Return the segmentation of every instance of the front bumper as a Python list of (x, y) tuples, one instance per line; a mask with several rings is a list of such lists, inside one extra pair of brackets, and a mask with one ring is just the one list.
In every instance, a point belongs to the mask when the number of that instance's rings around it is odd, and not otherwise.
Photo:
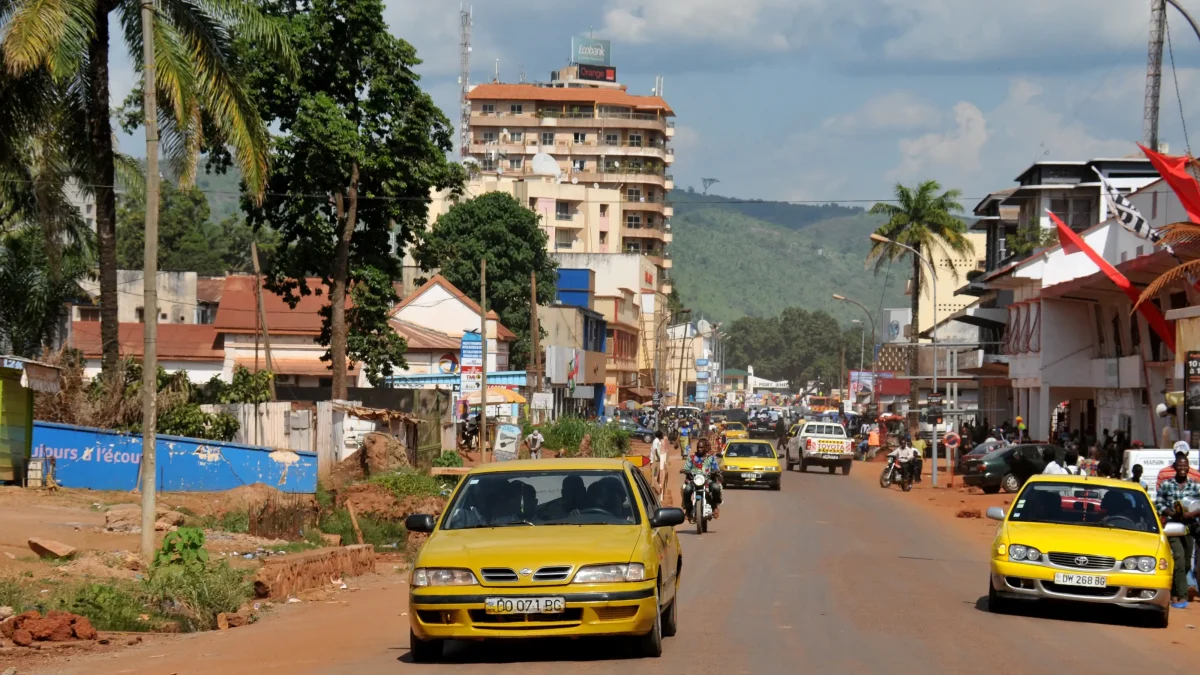
[[(415, 634), (423, 640), (438, 639), (476, 640), (495, 638), (528, 638), (547, 637), (644, 635), (653, 628), (659, 609), (655, 601), (655, 581), (626, 584), (604, 584), (609, 590), (584, 590), (569, 586), (505, 588), (486, 588), (478, 586), (455, 588), (425, 588), (412, 590), (409, 599), (410, 626)], [(566, 609), (561, 614), (489, 615), (484, 608), (488, 597), (564, 597)]]
[(740, 471), (733, 469), (723, 469), (721, 474), (724, 487), (734, 487), (764, 485), (772, 486), (781, 484), (781, 472)]
[[(1002, 597), (1023, 600), (1039, 599), (1115, 605), (1128, 608), (1158, 610), (1167, 608), (1170, 601), (1170, 578), (1169, 574), (1103, 573), (1094, 571), (1058, 569), (1050, 566), (992, 560), (991, 565), (991, 587)], [(1094, 589), (1059, 585), (1054, 583), (1055, 572), (1101, 574), (1107, 577), (1108, 587)], [(1149, 597), (1141, 597), (1144, 590)]]

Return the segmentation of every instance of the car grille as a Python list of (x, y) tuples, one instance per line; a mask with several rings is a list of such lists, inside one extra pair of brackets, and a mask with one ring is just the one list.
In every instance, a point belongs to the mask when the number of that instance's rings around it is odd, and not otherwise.
[(596, 608), (594, 611), (599, 621), (610, 621), (625, 620), (635, 617), (639, 608), (635, 605), (629, 606), (605, 607)]
[(482, 568), (480, 571), (484, 581), (496, 583), (509, 582), (514, 582), (518, 581), (518, 575), (512, 569), (506, 568)]
[(546, 566), (539, 569), (534, 574), (532, 578), (534, 582), (566, 581), (573, 567), (568, 565), (562, 565), (558, 566)]
[(1116, 560), (1111, 557), (1081, 554), (1072, 553), (1050, 552), (1046, 557), (1055, 565), (1075, 569), (1100, 570), (1108, 570), (1114, 567)]
[(515, 624), (538, 623), (558, 623), (579, 622), (582, 618), (582, 608), (567, 608), (561, 613), (509, 614), (505, 615), (489, 614), (484, 610), (469, 610), (469, 615), (472, 623), (479, 625), (486, 624)]
[(1047, 581), (1041, 581), (1042, 585), (1044, 589), (1053, 593), (1068, 595), (1095, 597), (1115, 597), (1120, 591), (1121, 587), (1113, 587), (1097, 588), (1062, 585)]

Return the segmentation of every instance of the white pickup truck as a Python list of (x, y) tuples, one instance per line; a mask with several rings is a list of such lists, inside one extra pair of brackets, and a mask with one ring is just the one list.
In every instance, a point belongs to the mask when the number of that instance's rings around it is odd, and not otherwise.
[(844, 476), (850, 472), (853, 459), (853, 442), (840, 424), (827, 422), (806, 422), (800, 430), (788, 442), (786, 453), (787, 469), (792, 470), (798, 466), (801, 472), (806, 471), (809, 466), (826, 466), (831, 474), (840, 466)]

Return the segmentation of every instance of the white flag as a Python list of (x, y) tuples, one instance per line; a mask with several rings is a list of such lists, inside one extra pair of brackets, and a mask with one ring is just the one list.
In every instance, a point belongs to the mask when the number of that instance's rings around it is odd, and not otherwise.
[(1124, 228), (1139, 237), (1153, 243), (1157, 244), (1161, 238), (1157, 231), (1153, 229), (1133, 204), (1112, 185), (1106, 179), (1096, 168), (1092, 167), (1102, 183), (1104, 195), (1109, 209), (1112, 213), (1121, 223)]

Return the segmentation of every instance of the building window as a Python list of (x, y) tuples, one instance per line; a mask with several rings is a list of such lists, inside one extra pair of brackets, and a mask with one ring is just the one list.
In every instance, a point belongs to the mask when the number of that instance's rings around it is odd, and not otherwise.
[(480, 169), (483, 171), (496, 171), (498, 167), (497, 166), (497, 160), (492, 157), (486, 157), (480, 160)]
[(482, 133), (482, 139), (485, 144), (495, 144), (497, 141), (497, 133), (494, 131), (486, 131)]
[(510, 133), (510, 140), (515, 143), (521, 143), (524, 139), (524, 135), (523, 131), (516, 131)]
[(634, 202), (639, 202), (644, 201), (642, 198), (642, 193), (640, 188), (629, 188), (627, 190), (626, 197), (627, 201)]
[(610, 173), (616, 172), (618, 168), (617, 162), (614, 160), (604, 160), (604, 171)]
[(556, 220), (572, 220), (572, 215), (570, 209), (570, 204), (566, 201), (558, 200), (556, 203)]
[(629, 242), (625, 244), (626, 248), (626, 252), (631, 253), (641, 253), (641, 246), (639, 242)]
[(608, 213), (608, 209), (609, 205), (607, 204), (599, 204), (599, 215), (602, 217), (607, 217)]
[(496, 111), (495, 110), (495, 105), (490, 103), (486, 103), (481, 105), (481, 110), (482, 114), (487, 115), (494, 115)]
[(517, 115), (523, 114), (523, 104), (510, 104), (510, 114)]
[(521, 170), (523, 167), (523, 157), (517, 157), (513, 158), (508, 158), (508, 169), (513, 170)]
[(573, 142), (580, 144), (586, 143), (587, 137), (586, 132), (574, 132), (573, 137)]
[(79, 310), (79, 321), (84, 322), (100, 322), (100, 312), (99, 308), (85, 307), (81, 307)]
[(332, 387), (332, 378), (321, 377), (318, 381), (318, 386), (323, 387)]
[(138, 307), (135, 311), (135, 319), (137, 323), (144, 323), (144, 308)]
[(1069, 225), (1073, 230), (1084, 230), (1094, 224), (1092, 213), (1092, 199), (1084, 198), (1058, 198), (1049, 200), (1051, 211)]
[(629, 147), (642, 147), (643, 143), (643, 137), (641, 134), (631, 133), (629, 136)]
[(628, 213), (626, 216), (626, 227), (633, 228), (642, 228), (642, 216), (638, 213)]
[[(599, 234), (599, 242), (601, 246), (606, 246), (608, 242), (608, 232), (602, 231)], [(98, 321), (98, 311), (97, 314), (97, 318), (94, 320)]]
[(605, 134), (605, 145), (612, 146), (619, 146), (619, 134)]
[(576, 238), (575, 232), (573, 230), (564, 228), (557, 228), (555, 232), (555, 240), (556, 248), (561, 249), (572, 249), (574, 245)]
[(586, 171), (586, 160), (580, 159), (572, 159), (572, 170), (578, 172), (582, 172)]
[(551, 146), (555, 144), (555, 136), (554, 132), (542, 132), (541, 137), (541, 145)]

